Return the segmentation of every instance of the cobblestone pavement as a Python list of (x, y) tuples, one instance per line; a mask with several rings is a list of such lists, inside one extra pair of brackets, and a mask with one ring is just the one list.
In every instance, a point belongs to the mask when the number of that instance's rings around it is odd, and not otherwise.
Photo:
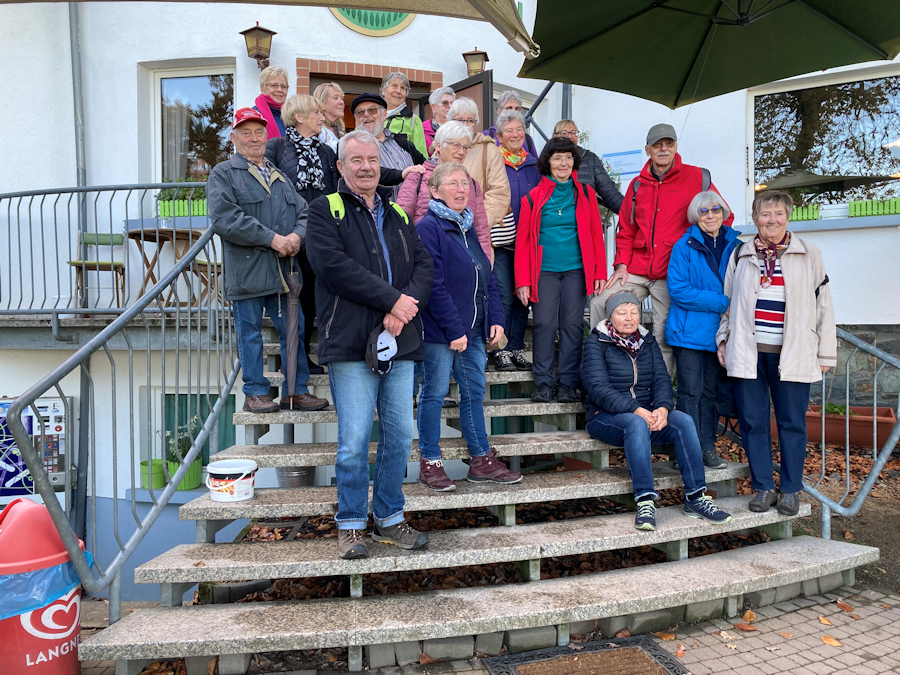
[[(787, 673), (794, 675), (827, 675), (831, 674), (874, 675), (880, 673), (900, 673), (900, 592), (886, 595), (873, 591), (846, 587), (837, 592), (808, 598), (802, 597), (755, 610), (754, 631), (746, 633), (733, 627), (742, 619), (718, 620), (676, 628), (674, 642), (653, 638), (660, 646), (674, 655), (681, 645), (685, 654), (678, 658), (693, 675), (773, 675)], [(488, 672), (477, 659), (422, 666), (394, 667), (371, 672), (380, 675), (482, 675)], [(115, 675), (114, 661), (82, 663), (82, 675)], [(823, 636), (830, 636), (843, 644), (839, 648), (822, 642)], [(840, 599), (853, 610), (845, 611), (836, 605)], [(299, 671), (294, 675), (316, 675), (315, 671)], [(820, 617), (830, 621), (832, 625), (822, 624)], [(84, 630), (83, 637), (92, 634), (94, 630)]]

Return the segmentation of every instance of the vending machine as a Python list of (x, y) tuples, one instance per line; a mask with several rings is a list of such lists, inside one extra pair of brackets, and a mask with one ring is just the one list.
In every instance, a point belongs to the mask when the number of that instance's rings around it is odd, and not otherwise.
[[(69, 442), (73, 437), (72, 420), (67, 418), (66, 402), (70, 416), (77, 418), (72, 397), (65, 398), (38, 398), (35, 405), (38, 415), (30, 406), (22, 415), (24, 427), (40, 457), (56, 492), (68, 492), (70, 469), (72, 462)], [(15, 398), (0, 398), (0, 503), (4, 503), (15, 497), (24, 496), (34, 496), (36, 492), (31, 474), (24, 461), (7, 423), (7, 413)]]

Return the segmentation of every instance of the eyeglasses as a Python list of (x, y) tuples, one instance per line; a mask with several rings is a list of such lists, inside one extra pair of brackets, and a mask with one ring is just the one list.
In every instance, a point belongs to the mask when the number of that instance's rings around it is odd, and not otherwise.
[(444, 142), (444, 145), (450, 146), (449, 147), (454, 150), (462, 150), (466, 151), (470, 150), (472, 146), (468, 145), (464, 145), (456, 141), (449, 140)]
[(377, 106), (374, 106), (369, 108), (363, 109), (358, 109), (353, 112), (355, 118), (361, 118), (366, 116), (377, 117), (379, 112), (379, 111), (383, 109)]
[(717, 216), (722, 210), (722, 206), (714, 206), (707, 208), (700, 208), (699, 211), (701, 215), (705, 215), (711, 212)]
[(444, 100), (445, 101), (439, 101), (436, 105), (443, 107), (449, 108), (452, 104), (452, 101), (448, 101)]
[(571, 163), (573, 160), (573, 156), (570, 154), (561, 155), (563, 154), (555, 154), (551, 156), (550, 161), (552, 163)]
[(557, 132), (552, 135), (555, 137), (562, 137), (577, 138), (579, 134), (579, 130), (571, 130), (569, 131), (563, 131)]
[(477, 122), (478, 121), (472, 118), (467, 118), (463, 119), (459, 118), (454, 121), (458, 121), (463, 123), (469, 126), (475, 126)]
[(265, 86), (271, 89), (282, 89), (286, 91), (290, 88), (288, 84), (278, 84), (269, 82)]
[(450, 181), (442, 183), (442, 187), (446, 187), (453, 191), (458, 191), (459, 189), (470, 190), (470, 183), (467, 181)]

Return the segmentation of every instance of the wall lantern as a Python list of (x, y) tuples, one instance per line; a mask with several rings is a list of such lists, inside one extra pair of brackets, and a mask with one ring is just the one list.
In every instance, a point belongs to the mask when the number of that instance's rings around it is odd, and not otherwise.
[(487, 53), (484, 51), (478, 50), (476, 45), (474, 50), (462, 54), (467, 66), (467, 74), (469, 77), (481, 73), (485, 70), (485, 62), (489, 60)]
[(269, 58), (271, 50), (272, 38), (277, 33), (262, 27), (257, 22), (255, 27), (239, 32), (245, 39), (249, 58), (255, 58), (261, 70), (269, 66)]

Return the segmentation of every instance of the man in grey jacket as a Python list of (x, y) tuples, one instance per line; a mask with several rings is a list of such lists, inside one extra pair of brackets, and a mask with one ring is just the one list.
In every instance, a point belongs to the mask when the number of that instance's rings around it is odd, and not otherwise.
[[(224, 240), (225, 296), (232, 304), (243, 378), (244, 411), (259, 413), (277, 412), (279, 407), (268, 394), (270, 385), (263, 372), (262, 316), (265, 309), (280, 336), (282, 363), (286, 363), (287, 336), (283, 315), (286, 307), (287, 277), (291, 267), (299, 271), (294, 257), (298, 252), (306, 232), (308, 206), (274, 165), (265, 158), (267, 120), (258, 112), (248, 107), (236, 111), (231, 138), (237, 152), (232, 158), (215, 166), (208, 179), (207, 194), (212, 229)], [(320, 410), (328, 405), (328, 401), (309, 394), (307, 386), (309, 375), (303, 340), (303, 320), (300, 316), (297, 369), (293, 396), (287, 397), (288, 385), (285, 381), (281, 405), (283, 409)]]

